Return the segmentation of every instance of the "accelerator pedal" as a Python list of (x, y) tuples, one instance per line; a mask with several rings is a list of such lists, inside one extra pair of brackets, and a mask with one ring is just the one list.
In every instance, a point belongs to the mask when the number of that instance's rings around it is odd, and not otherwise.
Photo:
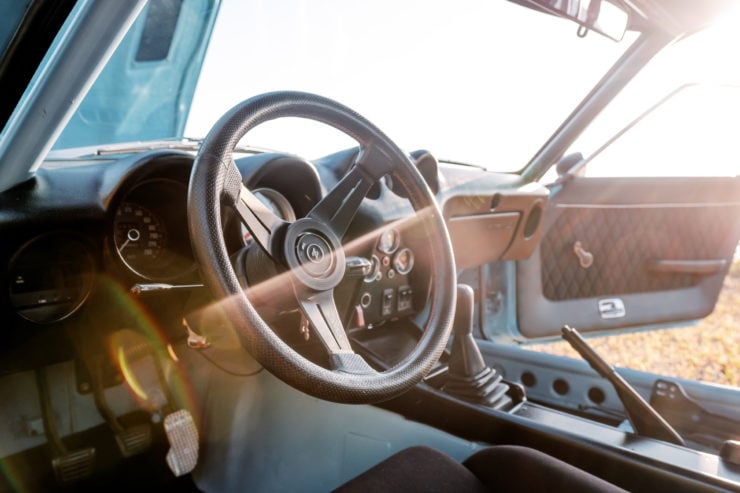
[(178, 477), (189, 473), (194, 469), (197, 464), (199, 453), (199, 435), (193, 417), (189, 411), (181, 409), (166, 416), (164, 422), (164, 429), (171, 447), (167, 454), (166, 459), (167, 463), (174, 475)]

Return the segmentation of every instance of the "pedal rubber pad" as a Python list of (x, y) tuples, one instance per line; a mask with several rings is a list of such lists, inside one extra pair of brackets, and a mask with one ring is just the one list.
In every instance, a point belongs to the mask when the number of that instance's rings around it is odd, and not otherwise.
[(115, 435), (119, 449), (124, 457), (131, 457), (149, 449), (152, 443), (152, 432), (150, 424), (146, 423), (127, 428)]
[(95, 460), (95, 448), (90, 447), (65, 453), (63, 455), (56, 457), (52, 460), (52, 465), (57, 479), (60, 484), (71, 484), (91, 476)]

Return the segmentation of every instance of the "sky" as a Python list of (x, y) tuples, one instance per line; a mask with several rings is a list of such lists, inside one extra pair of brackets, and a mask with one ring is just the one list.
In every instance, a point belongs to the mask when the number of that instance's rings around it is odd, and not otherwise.
[[(619, 44), (591, 32), (583, 39), (576, 36), (577, 25), (551, 16), (539, 14), (506, 1), (487, 0), (423, 1), (374, 0), (370, 2), (331, 0), (234, 1), (224, 0), (186, 130), (187, 136), (202, 136), (229, 107), (255, 94), (282, 89), (305, 90), (333, 98), (366, 116), (406, 150), (427, 148), (440, 158), (471, 162), (499, 170), (515, 170), (521, 168), (635, 38), (632, 32)], [(681, 83), (677, 80), (740, 81), (734, 54), (720, 55), (717, 45), (727, 51), (740, 45), (737, 16), (729, 17), (722, 35), (694, 45), (687, 43), (659, 58), (641, 80), (585, 136), (578, 149), (590, 153), (633, 118)], [(687, 162), (677, 164), (675, 156), (666, 157), (655, 140), (657, 135), (671, 142), (669, 137), (693, 133), (681, 122), (710, 120), (726, 130), (740, 126), (730, 113), (697, 115), (709, 105), (694, 95), (658, 118), (618, 150), (616, 145), (597, 159), (612, 163), (603, 168), (644, 173), (644, 159), (664, 174), (688, 174), (696, 171), (688, 159), (699, 152), (674, 152)], [(268, 123), (249, 133), (243, 143), (292, 151), (311, 159), (353, 145), (353, 141), (319, 124), (287, 120)], [(712, 174), (739, 174), (740, 164), (714, 159)], [(675, 117), (688, 112), (692, 119)]]

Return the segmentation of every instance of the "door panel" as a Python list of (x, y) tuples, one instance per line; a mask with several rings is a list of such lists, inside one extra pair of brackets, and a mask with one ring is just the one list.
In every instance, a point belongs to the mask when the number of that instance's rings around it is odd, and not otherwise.
[(572, 325), (585, 332), (656, 324), (701, 318), (712, 311), (740, 236), (740, 178), (590, 178), (576, 177), (553, 195), (546, 219), (546, 231), (538, 248), (531, 258), (517, 265), (517, 308), (519, 330), (524, 337), (533, 338), (557, 335), (563, 324)]

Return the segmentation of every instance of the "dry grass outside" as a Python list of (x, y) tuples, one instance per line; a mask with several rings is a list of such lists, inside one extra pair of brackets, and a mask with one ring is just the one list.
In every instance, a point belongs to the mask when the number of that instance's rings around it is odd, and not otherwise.
[[(640, 332), (601, 337), (591, 337), (587, 340), (603, 357), (613, 365), (674, 377), (740, 387), (740, 258), (736, 258), (726, 278), (718, 301), (713, 312), (695, 325), (684, 327), (646, 332)], [(531, 345), (528, 349), (579, 359), (579, 355), (564, 341), (547, 344)]]

